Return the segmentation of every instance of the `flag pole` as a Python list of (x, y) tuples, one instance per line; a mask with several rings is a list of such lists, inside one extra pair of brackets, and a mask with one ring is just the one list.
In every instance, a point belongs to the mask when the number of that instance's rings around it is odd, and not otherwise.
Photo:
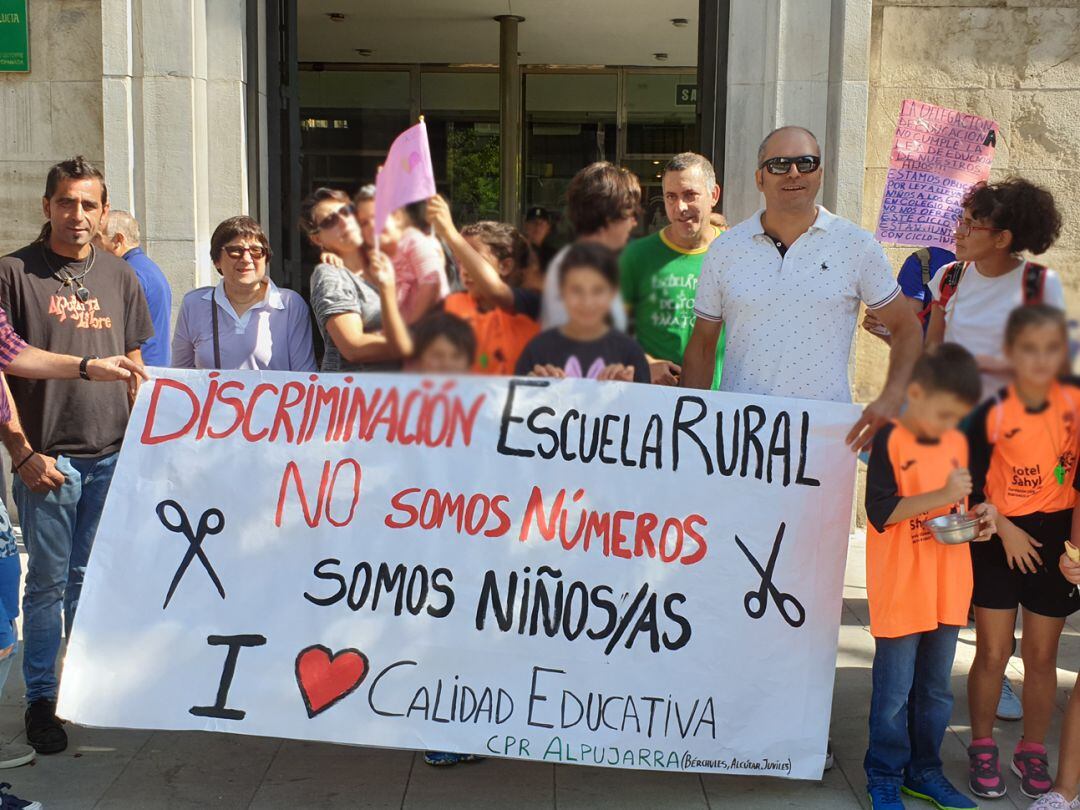
[[(373, 229), (374, 233), (374, 239), (373, 254), (378, 252), (379, 248), (379, 235), (378, 231)], [(383, 165), (378, 165), (376, 172), (376, 181), (377, 183), (378, 175), (383, 171)], [(374, 256), (372, 256), (373, 261)]]

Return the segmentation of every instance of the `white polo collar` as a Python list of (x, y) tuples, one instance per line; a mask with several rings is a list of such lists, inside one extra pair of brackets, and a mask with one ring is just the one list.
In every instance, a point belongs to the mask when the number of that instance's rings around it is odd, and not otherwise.
[[(818, 230), (827, 232), (838, 217), (829, 211), (822, 205), (818, 205), (816, 217), (807, 232)], [(769, 238), (764, 229), (762, 223), (762, 217), (766, 209), (761, 207), (750, 219), (753, 226), (752, 236), (759, 237)]]
[(218, 284), (205, 292), (202, 298), (207, 301), (216, 300), (217, 306), (232, 318), (238, 332), (244, 331), (253, 311), (268, 307), (279, 310), (285, 310), (284, 299), (278, 287), (268, 278), (268, 285), (266, 294), (263, 300), (257, 303), (247, 310), (242, 316), (238, 315), (224, 291), (224, 279), (220, 280)]

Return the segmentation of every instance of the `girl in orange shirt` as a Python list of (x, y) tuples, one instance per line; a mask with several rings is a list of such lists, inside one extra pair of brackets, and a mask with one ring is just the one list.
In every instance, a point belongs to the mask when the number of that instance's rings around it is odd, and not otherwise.
[(1010, 656), (1017, 610), (1023, 607), (1024, 734), (1012, 757), (1012, 770), (1019, 776), (1021, 792), (1032, 799), (1048, 792), (1052, 786), (1044, 743), (1054, 702), (1058, 643), (1066, 618), (1080, 607), (1080, 598), (1058, 569), (1058, 559), (1069, 536), (1076, 499), (1077, 427), (1080, 416), (1080, 389), (1057, 381), (1068, 352), (1065, 314), (1055, 306), (1039, 305), (1016, 308), (1010, 315), (1005, 329), (1005, 353), (1014, 372), (1014, 383), (976, 410), (968, 430), (975, 498), (982, 496), (999, 510), (998, 533), (990, 542), (972, 547), (977, 652), (967, 680), (973, 740), (969, 748), (969, 783), (973, 794), (992, 799), (1006, 794), (992, 734), (1001, 681)]

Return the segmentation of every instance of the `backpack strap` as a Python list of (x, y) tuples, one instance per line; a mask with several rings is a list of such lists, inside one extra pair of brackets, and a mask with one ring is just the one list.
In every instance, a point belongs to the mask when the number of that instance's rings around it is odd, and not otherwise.
[(922, 282), (924, 287), (928, 285), (931, 279), (931, 255), (928, 248), (919, 248), (914, 254), (917, 258), (921, 266)]
[(943, 275), (938, 298), (934, 303), (944, 309), (947, 307), (948, 302), (955, 293), (966, 269), (968, 263), (964, 262), (954, 262), (940, 269), (940, 271)]
[(1047, 267), (1031, 262), (1026, 262), (1024, 267), (1022, 284), (1023, 300), (1024, 305), (1035, 305), (1043, 303), (1045, 282), (1047, 271)]

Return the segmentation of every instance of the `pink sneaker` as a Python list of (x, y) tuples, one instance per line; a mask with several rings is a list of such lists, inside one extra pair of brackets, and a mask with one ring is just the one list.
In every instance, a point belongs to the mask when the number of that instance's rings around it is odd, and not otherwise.
[(999, 763), (999, 749), (994, 743), (987, 744), (974, 744), (968, 747), (969, 765), (969, 788), (974, 795), (983, 798), (1000, 798), (1006, 794), (1006, 787), (1001, 774)]
[(1041, 750), (1028, 750), (1015, 752), (1012, 761), (1011, 769), (1021, 779), (1021, 791), (1025, 796), (1035, 799), (1049, 792), (1053, 784), (1048, 769), (1048, 761), (1045, 749), (1040, 746)]

